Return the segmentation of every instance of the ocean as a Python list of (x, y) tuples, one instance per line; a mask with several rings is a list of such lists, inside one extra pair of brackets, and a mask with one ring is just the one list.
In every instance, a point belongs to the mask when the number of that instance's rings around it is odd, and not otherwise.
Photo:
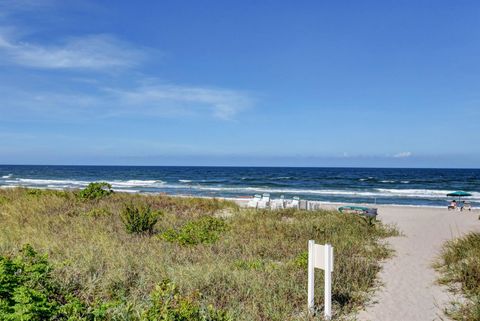
[(474, 206), (480, 206), (480, 169), (397, 169), (375, 168), (323, 168), (237, 167), (194, 167), (90, 166), (46, 166), (0, 165), (0, 188), (18, 186), (54, 189), (81, 189), (91, 182), (104, 181), (111, 183), (114, 190), (132, 193), (146, 192), (216, 197), (246, 197), (261, 193), (270, 193), (273, 198), (283, 195), (287, 198), (297, 196), (305, 199), (326, 202), (384, 204), (426, 206), (447, 206), (446, 193), (461, 190), (470, 192), (473, 196), (468, 198)]

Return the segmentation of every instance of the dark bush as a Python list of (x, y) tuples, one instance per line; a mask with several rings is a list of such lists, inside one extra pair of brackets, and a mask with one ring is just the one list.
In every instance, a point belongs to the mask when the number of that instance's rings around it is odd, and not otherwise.
[(88, 200), (93, 200), (100, 199), (104, 197), (108, 196), (113, 193), (112, 187), (109, 183), (103, 182), (94, 182), (89, 184), (86, 188), (80, 191), (78, 195), (81, 199)]
[(125, 205), (121, 213), (121, 219), (128, 233), (153, 233), (154, 227), (162, 213), (159, 211), (152, 211), (151, 207), (147, 205), (140, 205), (138, 206), (132, 203)]

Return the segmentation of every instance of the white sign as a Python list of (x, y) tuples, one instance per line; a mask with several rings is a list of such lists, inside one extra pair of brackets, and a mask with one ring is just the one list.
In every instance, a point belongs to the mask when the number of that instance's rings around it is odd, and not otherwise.
[[(314, 267), (320, 269), (325, 270), (325, 266), (326, 258), (325, 254), (326, 248), (328, 245), (321, 245), (313, 243), (313, 257)], [(332, 250), (332, 254), (330, 257), (330, 271), (333, 272), (333, 252)]]
[(324, 287), (325, 291), (324, 298), (324, 315), (327, 320), (330, 320), (332, 316), (331, 307), (331, 292), (333, 265), (334, 258), (333, 253), (333, 247), (329, 244), (322, 245), (316, 244), (314, 240), (310, 240), (308, 243), (308, 308), (311, 313), (314, 313), (314, 271), (316, 267), (325, 271), (325, 283)]

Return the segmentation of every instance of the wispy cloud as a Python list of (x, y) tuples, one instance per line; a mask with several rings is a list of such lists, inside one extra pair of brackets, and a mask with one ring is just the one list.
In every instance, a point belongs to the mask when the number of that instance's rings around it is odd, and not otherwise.
[(395, 158), (407, 158), (412, 156), (412, 153), (410, 152), (400, 152), (392, 156)]
[(13, 13), (20, 12), (31, 11), (36, 10), (36, 11), (47, 8), (51, 8), (54, 4), (54, 0), (0, 0), (0, 17), (9, 15)]
[(32, 89), (25, 90), (0, 88), (0, 111), (4, 111), (5, 115), (13, 115), (18, 118), (20, 114), (35, 118), (56, 118), (75, 119), (75, 117), (114, 118), (129, 117), (170, 117), (210, 115), (223, 120), (232, 119), (235, 115), (253, 104), (253, 99), (250, 94), (228, 89), (173, 85), (153, 85), (146, 87), (140, 86), (131, 88), (117, 87), (104, 88), (100, 87), (87, 93), (83, 92), (59, 91), (43, 91)]
[(92, 35), (67, 39), (61, 43), (53, 45), (46, 45), (31, 43), (14, 39), (3, 29), (3, 33), (0, 29), (0, 57), (3, 57), (4, 63), (8, 62), (23, 66), (29, 67), (49, 69), (77, 69), (102, 70), (116, 68), (125, 68), (132, 67), (139, 64), (145, 57), (144, 53), (127, 43), (121, 41), (110, 35)]
[(207, 109), (216, 117), (224, 119), (230, 119), (236, 114), (252, 105), (252, 98), (246, 94), (236, 91), (227, 89), (185, 86), (171, 85), (157, 85), (141, 87), (130, 90), (108, 89), (108, 92), (125, 104), (131, 106), (140, 106), (151, 111), (164, 111), (173, 110), (197, 113)]
[[(157, 75), (152, 75), (152, 69), (146, 70), (144, 63), (155, 52), (157, 58), (159, 50), (138, 46), (112, 35), (104, 34), (85, 35), (74, 37), (58, 37), (58, 33), (52, 32), (53, 38), (38, 35), (39, 31), (28, 31), (28, 24), (24, 24), (27, 31), (22, 32), (22, 25), (17, 23), (16, 12), (34, 12), (38, 10), (52, 11), (59, 5), (55, 0), (35, 0), (4, 1), (0, 0), (0, 10), (4, 9), (4, 19), (0, 19), (0, 65), (17, 66), (8, 72), (20, 74), (36, 68), (35, 79), (17, 78), (22, 80), (10, 85), (10, 78), (0, 76), (0, 110), (6, 117), (17, 118), (40, 119), (51, 118), (69, 120), (87, 119), (91, 118), (146, 117), (211, 116), (221, 119), (233, 119), (237, 114), (253, 105), (253, 100), (250, 94), (239, 90), (220, 87), (174, 84), (168, 81), (160, 82)], [(122, 69), (122, 73), (110, 72)]]

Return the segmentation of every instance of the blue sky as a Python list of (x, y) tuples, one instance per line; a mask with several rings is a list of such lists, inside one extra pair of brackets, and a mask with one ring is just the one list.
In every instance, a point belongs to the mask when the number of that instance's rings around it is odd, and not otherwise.
[(441, 167), (480, 167), (480, 5), (478, 1), (93, 1), (18, 0), (0, 2), (0, 164), (84, 164), (322, 166)]

